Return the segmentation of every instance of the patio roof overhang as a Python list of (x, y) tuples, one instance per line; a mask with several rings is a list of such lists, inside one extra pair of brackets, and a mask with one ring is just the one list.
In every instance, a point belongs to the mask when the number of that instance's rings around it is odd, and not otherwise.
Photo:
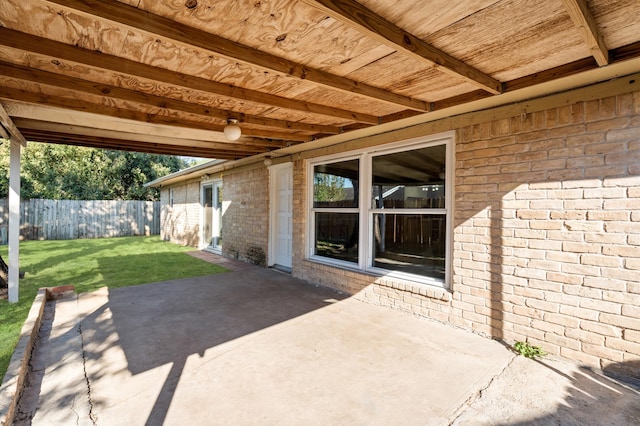
[[(390, 2), (382, 0), (266, 0), (240, 4), (232, 0), (163, 2), (87, 0), (6, 0), (0, 4), (0, 101), (15, 126), (28, 140), (232, 160), (241, 166), (249, 159), (290, 154), (411, 126), (586, 85), (640, 71), (640, 2), (617, 0), (543, 0), (539, 2), (516, 0), (431, 1), (427, 6), (417, 0)], [(238, 120), (244, 136), (229, 142), (221, 132), (229, 118)]]

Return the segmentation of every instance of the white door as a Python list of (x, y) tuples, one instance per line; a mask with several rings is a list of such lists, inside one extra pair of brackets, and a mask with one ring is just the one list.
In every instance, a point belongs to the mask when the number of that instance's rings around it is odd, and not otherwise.
[(203, 240), (208, 248), (219, 251), (222, 243), (221, 235), (222, 217), (222, 182), (214, 182), (214, 183), (203, 185), (202, 189), (203, 225)]
[(293, 184), (293, 172), (292, 163), (276, 166), (271, 168), (271, 221), (271, 246), (272, 258), (271, 265), (279, 266), (291, 269), (292, 265), (292, 206)]

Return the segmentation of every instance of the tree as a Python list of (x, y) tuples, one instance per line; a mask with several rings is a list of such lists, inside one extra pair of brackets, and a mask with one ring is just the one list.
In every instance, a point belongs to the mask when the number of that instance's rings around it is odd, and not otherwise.
[[(179, 157), (119, 151), (51, 144), (30, 142), (23, 152), (21, 163), (21, 197), (26, 199), (33, 198), (58, 199), (88, 199), (159, 200), (159, 192), (158, 188), (145, 188), (143, 184), (184, 168), (190, 164)], [(9, 143), (5, 141), (0, 146), (0, 197), (6, 197), (8, 193), (9, 155)]]
[(330, 202), (342, 200), (345, 198), (345, 178), (343, 177), (325, 173), (314, 173), (314, 200), (320, 202)]

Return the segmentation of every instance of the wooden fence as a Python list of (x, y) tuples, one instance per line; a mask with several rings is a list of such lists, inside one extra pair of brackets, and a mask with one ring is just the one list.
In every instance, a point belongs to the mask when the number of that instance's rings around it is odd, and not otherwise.
[[(87, 201), (32, 199), (21, 201), (20, 207), (20, 231), (21, 239), (30, 240), (62, 240), (84, 238), (100, 238), (143, 235), (156, 235), (160, 233), (160, 202), (142, 201), (99, 200)], [(8, 199), (0, 199), (0, 244), (7, 244), (8, 236)]]

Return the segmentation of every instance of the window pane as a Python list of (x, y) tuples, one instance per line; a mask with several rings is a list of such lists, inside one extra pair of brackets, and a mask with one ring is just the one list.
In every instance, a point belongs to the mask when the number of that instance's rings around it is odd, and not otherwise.
[(374, 267), (431, 277), (443, 281), (445, 276), (445, 257), (446, 249), (445, 245), (446, 215), (413, 215), (391, 214), (373, 214), (374, 244)]
[(358, 263), (358, 240), (359, 236), (358, 217), (358, 213), (337, 213), (315, 212), (315, 246), (314, 250), (316, 255)]
[(358, 207), (358, 159), (328, 164), (318, 165), (314, 166), (314, 208), (351, 208)]
[(445, 178), (446, 148), (445, 144), (426, 148), (372, 157), (372, 193), (371, 208), (445, 208)]

